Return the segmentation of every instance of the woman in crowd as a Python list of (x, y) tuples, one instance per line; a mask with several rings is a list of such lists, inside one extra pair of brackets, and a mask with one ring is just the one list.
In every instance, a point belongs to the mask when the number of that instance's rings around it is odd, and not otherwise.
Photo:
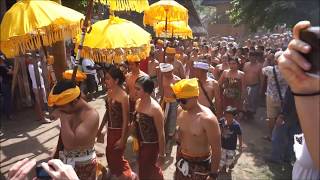
[(111, 175), (120, 179), (134, 179), (135, 175), (132, 171), (127, 160), (124, 159), (124, 152), (127, 141), (128, 134), (129, 106), (129, 97), (123, 88), (123, 84), (125, 80), (125, 76), (120, 69), (113, 65), (110, 65), (107, 69), (105, 73), (105, 82), (108, 89), (106, 100), (106, 112), (103, 118), (107, 118), (106, 122), (107, 126), (107, 133), (105, 139), (107, 139), (106, 156)]
[(138, 78), (136, 82), (135, 88), (138, 99), (136, 105), (136, 114), (135, 125), (137, 134), (137, 138), (139, 143), (139, 153), (138, 157), (139, 165), (139, 176), (140, 180), (147, 180), (151, 179), (156, 180), (163, 180), (162, 170), (158, 167), (164, 162), (165, 154), (165, 147), (164, 124), (164, 115), (162, 110), (160, 106), (157, 101), (152, 98), (151, 95), (154, 89), (154, 83), (149, 77), (143, 76)]

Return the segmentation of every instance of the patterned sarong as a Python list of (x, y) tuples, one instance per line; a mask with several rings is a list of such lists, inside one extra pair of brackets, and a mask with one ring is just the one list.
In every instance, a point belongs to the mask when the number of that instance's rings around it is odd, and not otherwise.
[(206, 180), (207, 176), (210, 171), (211, 163), (211, 155), (208, 155), (200, 157), (193, 157), (186, 155), (180, 152), (178, 156), (177, 154), (176, 169), (175, 176), (174, 180)]

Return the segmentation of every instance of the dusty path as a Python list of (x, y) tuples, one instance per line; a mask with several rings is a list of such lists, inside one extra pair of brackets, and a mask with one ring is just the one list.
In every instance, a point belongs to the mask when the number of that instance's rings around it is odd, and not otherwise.
[[(32, 109), (28, 109), (24, 111), (16, 113), (17, 120), (9, 121), (1, 119), (0, 145), (1, 145), (0, 155), (1, 165), (0, 164), (1, 172), (0, 179), (5, 179), (7, 172), (12, 165), (19, 160), (27, 157), (32, 158), (36, 158), (38, 162), (40, 162), (48, 159), (52, 150), (55, 146), (57, 141), (59, 130), (59, 121), (49, 124), (41, 124), (35, 120)], [(250, 180), (279, 179), (291, 179), (290, 175), (291, 171), (290, 166), (286, 165), (280, 166), (282, 165), (267, 164), (263, 161), (263, 157), (267, 155), (270, 151), (271, 143), (264, 140), (262, 138), (266, 133), (266, 127), (263, 120), (264, 118), (264, 109), (260, 108), (255, 120), (247, 122), (240, 122), (243, 130), (244, 143), (245, 143), (247, 147), (241, 155), (232, 173), (228, 174), (224, 174), (218, 179), (226, 179), (241, 180), (245, 179)], [(174, 158), (169, 158), (164, 168), (165, 179), (169, 180), (173, 179), (173, 174), (175, 170), (174, 163), (175, 162)], [(97, 109), (100, 115), (100, 120), (103, 116), (105, 107), (102, 98), (99, 98), (95, 101), (89, 103)], [(129, 139), (126, 152), (126, 156), (135, 170), (137, 168), (135, 160), (135, 156), (130, 149), (131, 145)], [(97, 152), (104, 153), (104, 144), (96, 144)], [(102, 163), (106, 165), (105, 155), (104, 157), (99, 158)], [(175, 147), (172, 156), (175, 152)]]

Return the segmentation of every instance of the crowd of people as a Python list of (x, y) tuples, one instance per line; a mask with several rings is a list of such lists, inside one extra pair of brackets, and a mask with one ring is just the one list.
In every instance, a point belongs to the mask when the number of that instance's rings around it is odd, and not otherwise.
[[(176, 172), (171, 176), (175, 179), (217, 179), (220, 173), (224, 173), (233, 169), (237, 152), (242, 152), (243, 144), (241, 121), (253, 121), (257, 115), (257, 108), (265, 103), (267, 115), (267, 126), (269, 133), (264, 137), (267, 141), (271, 141), (272, 151), (264, 160), (274, 163), (294, 163), (292, 179), (319, 179), (319, 107), (319, 78), (306, 75), (303, 71), (311, 67), (304, 58), (296, 52), (310, 52), (310, 46), (299, 40), (299, 31), (310, 26), (309, 22), (299, 22), (293, 30), (293, 34), (287, 33), (250, 39), (243, 43), (238, 42), (234, 39), (222, 40), (169, 40), (153, 39), (150, 55), (145, 61), (134, 55), (129, 55), (124, 64), (101, 64), (103, 72), (100, 76), (107, 90), (105, 101), (106, 111), (100, 124), (98, 112), (83, 99), (80, 87), (82, 79), (74, 82), (65, 76), (65, 80), (57, 82), (48, 96), (47, 104), (54, 109), (51, 115), (56, 118), (60, 118), (61, 126), (59, 140), (54, 159), (42, 165), (51, 177), (59, 179), (95, 179), (101, 167), (97, 161), (94, 147), (95, 141), (106, 142), (106, 149), (105, 153), (108, 165), (108, 178), (123, 179), (164, 179), (161, 168), (166, 158), (171, 156), (173, 145), (177, 143), (176, 163)], [(133, 149), (138, 152), (138, 173), (133, 171), (124, 156), (128, 136), (133, 136)], [(9, 178), (22, 177), (21, 172), (27, 172), (36, 163), (23, 159), (24, 163), (19, 162), (9, 171)], [(97, 82), (92, 60), (83, 60), (82, 65), (87, 81)], [(96, 91), (96, 87), (87, 83), (90, 87), (88, 93)], [(82, 72), (78, 72), (76, 78), (80, 77)], [(147, 66), (140, 67), (147, 61)]]

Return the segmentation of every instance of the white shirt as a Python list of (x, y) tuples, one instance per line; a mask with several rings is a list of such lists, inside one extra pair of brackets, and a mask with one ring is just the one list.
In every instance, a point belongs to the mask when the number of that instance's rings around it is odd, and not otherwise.
[(319, 180), (320, 178), (320, 172), (313, 164), (313, 162), (310, 154), (307, 148), (303, 134), (299, 134), (294, 136), (294, 149), (296, 157), (296, 161), (293, 168), (292, 173), (292, 179), (295, 180)]
[[(32, 86), (34, 90), (35, 89), (37, 88), (36, 76), (35, 75), (34, 68), (33, 64), (29, 64), (28, 67), (30, 78), (32, 82)], [(37, 65), (38, 65), (38, 69), (40, 78), (40, 85), (37, 86), (40, 86), (41, 88), (45, 88), (44, 81), (42, 75), (41, 62), (39, 61)]]

